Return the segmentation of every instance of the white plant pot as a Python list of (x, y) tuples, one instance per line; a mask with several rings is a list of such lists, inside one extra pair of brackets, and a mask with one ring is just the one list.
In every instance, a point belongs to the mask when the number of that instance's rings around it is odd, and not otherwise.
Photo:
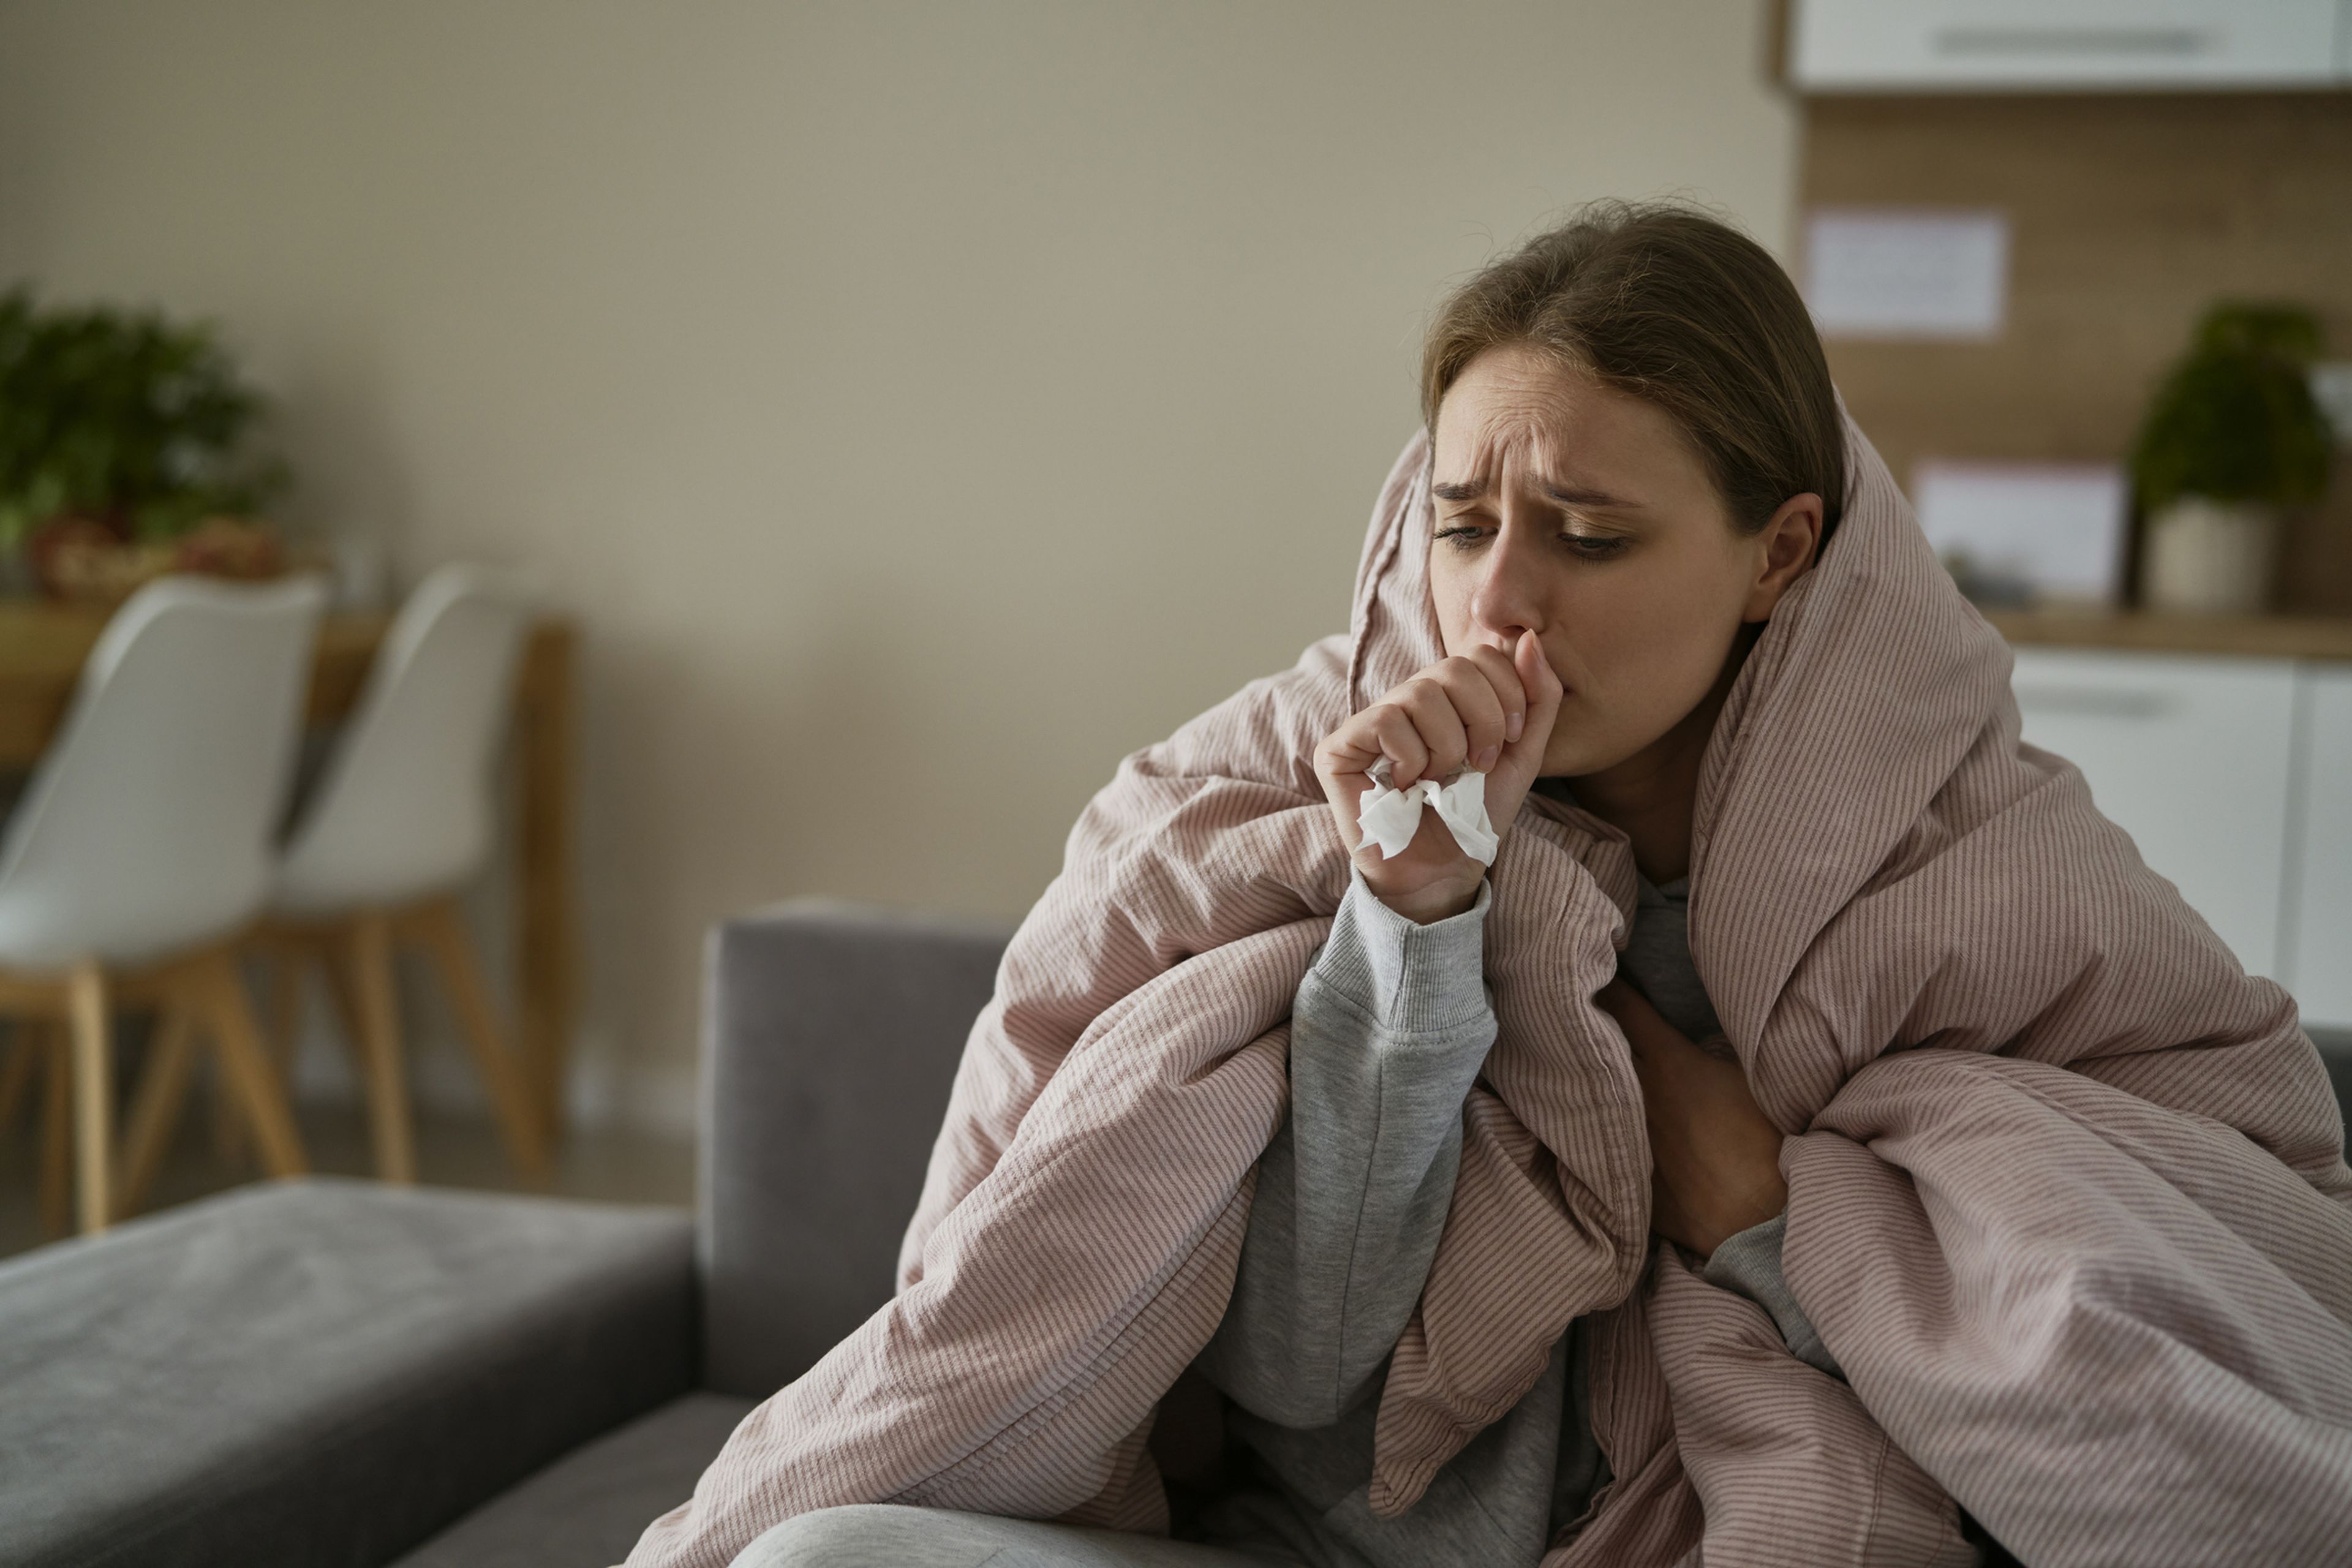
[(2215, 615), (2254, 615), (2265, 608), (2279, 530), (2276, 511), (2259, 503), (2214, 501), (2201, 497), (2185, 497), (2165, 507), (2148, 520), (2141, 557), (2140, 588), (2143, 604), (2152, 610)]

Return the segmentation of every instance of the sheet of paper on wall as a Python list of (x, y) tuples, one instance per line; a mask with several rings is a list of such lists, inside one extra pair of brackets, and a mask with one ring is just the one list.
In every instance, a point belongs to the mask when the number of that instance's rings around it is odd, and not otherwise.
[(1971, 597), (1989, 605), (2113, 605), (2120, 595), (2127, 499), (2126, 476), (2117, 464), (2010, 463), (1927, 459), (1915, 467), (1912, 490), (1921, 526), (1936, 552)]
[(1999, 337), (2004, 325), (2011, 235), (2007, 216), (1999, 211), (1858, 208), (1817, 209), (1807, 218), (1805, 299), (1820, 331), (1827, 338), (1895, 340), (1982, 340)]

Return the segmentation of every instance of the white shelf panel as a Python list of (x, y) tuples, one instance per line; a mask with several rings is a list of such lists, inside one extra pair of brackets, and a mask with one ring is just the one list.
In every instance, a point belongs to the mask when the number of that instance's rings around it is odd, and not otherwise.
[(2282, 978), (2279, 940), (2294, 752), (2296, 665), (2288, 660), (2026, 648), (2018, 651), (2013, 682), (2028, 742), (2072, 760), (2083, 772), (2099, 809), (2130, 834), (2148, 865), (2173, 882), (2251, 972)]
[(2346, 82), (2352, 7), (2342, 0), (1793, 0), (1788, 56), (1790, 79), (1802, 90), (1814, 92), (2311, 89)]

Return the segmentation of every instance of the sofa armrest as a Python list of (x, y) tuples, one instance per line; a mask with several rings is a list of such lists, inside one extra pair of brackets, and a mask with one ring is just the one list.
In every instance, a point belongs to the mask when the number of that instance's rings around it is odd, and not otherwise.
[(0, 1264), (0, 1563), (80, 1568), (293, 1563), (362, 1567), (385, 1562), (574, 1447), (685, 1391), (695, 1362), (691, 1224), (682, 1213), (312, 1180), (253, 1186)]
[(991, 996), (1006, 931), (803, 901), (734, 919), (715, 929), (707, 952), (701, 1255), (706, 1386), (720, 1393), (761, 1398), (799, 1375), (891, 1296), (898, 1241), (915, 1205), (962, 1047), (974, 1017)]

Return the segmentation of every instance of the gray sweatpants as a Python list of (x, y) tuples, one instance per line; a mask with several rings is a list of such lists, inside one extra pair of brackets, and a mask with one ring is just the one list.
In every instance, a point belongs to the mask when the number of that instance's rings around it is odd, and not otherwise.
[(731, 1568), (978, 1568), (984, 1563), (991, 1568), (1265, 1568), (1286, 1560), (1150, 1536), (963, 1512), (894, 1505), (856, 1505), (832, 1508), (797, 1516), (765, 1531), (734, 1560)]

